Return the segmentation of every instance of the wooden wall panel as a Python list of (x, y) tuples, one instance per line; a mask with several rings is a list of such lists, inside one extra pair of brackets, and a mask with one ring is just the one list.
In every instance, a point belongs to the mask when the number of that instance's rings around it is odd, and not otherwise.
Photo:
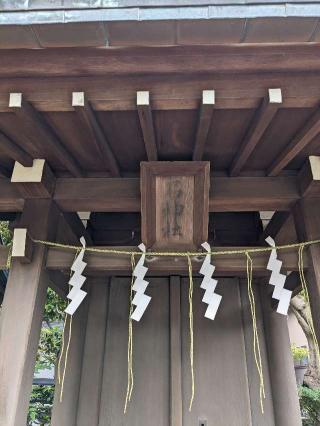
[(88, 283), (90, 291), (88, 319), (86, 324), (86, 305), (82, 307), (74, 326), (73, 342), (70, 354), (64, 400), (61, 405), (56, 398), (52, 425), (103, 426), (140, 426), (146, 424), (161, 426), (198, 426), (201, 420), (206, 421), (208, 426), (222, 426), (235, 424), (239, 426), (274, 426), (273, 406), (259, 294), (256, 295), (257, 315), (264, 372), (266, 395), (264, 417), (260, 413), (259, 382), (252, 351), (252, 326), (248, 303), (246, 282), (233, 278), (220, 279), (216, 291), (224, 297), (216, 318), (213, 322), (204, 317), (206, 306), (201, 300), (203, 296), (199, 278), (194, 280), (194, 347), (195, 397), (192, 412), (188, 411), (191, 388), (189, 352), (188, 279), (177, 277), (167, 278), (151, 278), (146, 292), (153, 297), (141, 322), (133, 324), (134, 389), (127, 414), (123, 414), (127, 383), (127, 354), (129, 295), (130, 277), (119, 277)]
[[(199, 280), (194, 280), (194, 360), (195, 382), (195, 397), (191, 414), (188, 410), (191, 391), (191, 383), (189, 353), (188, 297), (188, 279), (184, 279), (182, 287), (182, 351), (183, 391), (183, 426), (190, 426), (199, 425), (200, 420), (207, 421), (208, 426), (212, 424), (216, 426), (235, 425), (239, 426), (258, 425), (252, 421), (251, 412), (244, 338), (242, 325), (239, 283), (237, 279), (219, 279), (216, 291), (223, 296), (222, 302), (216, 317), (213, 322), (204, 317), (205, 310), (207, 305), (201, 302), (203, 295)], [(253, 404), (259, 405), (259, 394)], [(274, 425), (271, 421), (268, 425)]]
[(118, 425), (135, 426), (141, 426), (141, 424), (153, 424), (159, 426), (168, 426), (169, 418), (169, 300), (169, 287), (167, 278), (152, 279), (147, 291), (152, 299), (141, 321), (133, 324), (133, 335), (134, 388), (131, 401), (126, 416), (123, 412), (126, 392), (127, 378), (127, 356), (129, 293), (130, 280), (126, 278), (113, 278), (111, 282), (106, 344), (104, 365), (103, 384), (101, 399), (99, 426), (114, 426)]
[(249, 391), (252, 426), (258, 425), (261, 426), (275, 426), (273, 407), (272, 392), (270, 382), (267, 354), (264, 326), (261, 303), (260, 294), (257, 287), (261, 284), (254, 285), (254, 293), (256, 305), (257, 321), (262, 360), (266, 398), (264, 401), (264, 406), (265, 414), (261, 413), (259, 401), (259, 377), (254, 358), (253, 347), (253, 334), (252, 321), (248, 296), (247, 285), (247, 279), (242, 279), (240, 283), (241, 311), (245, 346), (245, 354)]
[(86, 334), (83, 353), (82, 369), (77, 417), (77, 426), (98, 426), (98, 422), (100, 406), (105, 345), (109, 288), (109, 277), (103, 279), (89, 280), (88, 284), (90, 293), (89, 307), (87, 325), (85, 333)]

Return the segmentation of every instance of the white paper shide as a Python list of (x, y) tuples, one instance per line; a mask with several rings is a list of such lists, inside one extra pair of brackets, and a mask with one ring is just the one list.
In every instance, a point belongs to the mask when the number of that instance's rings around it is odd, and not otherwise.
[(134, 269), (133, 274), (136, 278), (132, 288), (135, 293), (134, 297), (132, 300), (132, 304), (136, 306), (131, 316), (131, 320), (132, 319), (139, 322), (151, 300), (151, 297), (145, 294), (145, 291), (149, 283), (148, 281), (144, 280), (144, 278), (148, 270), (148, 268), (144, 266), (146, 248), (143, 243), (139, 245), (139, 249), (143, 252), (137, 264)]
[(207, 309), (205, 313), (205, 317), (209, 319), (214, 320), (222, 298), (222, 296), (214, 292), (218, 281), (212, 278), (212, 276), (215, 270), (215, 266), (211, 264), (211, 254), (210, 256), (211, 248), (207, 242), (203, 242), (202, 246), (208, 253), (205, 257), (205, 259), (199, 272), (204, 277), (201, 283), (200, 287), (205, 290), (205, 292), (202, 301), (208, 305)]
[(269, 236), (265, 241), (272, 247), (274, 247), (271, 251), (267, 267), (268, 270), (272, 272), (270, 278), (269, 283), (275, 287), (272, 296), (275, 299), (279, 301), (277, 309), (277, 312), (284, 315), (287, 315), (290, 302), (292, 294), (292, 291), (285, 289), (284, 286), (287, 276), (280, 273), (282, 265), (282, 261), (277, 258), (277, 252), (275, 246), (275, 241)]
[(87, 293), (81, 289), (81, 288), (86, 280), (86, 277), (82, 274), (84, 270), (87, 265), (83, 260), (86, 244), (85, 238), (81, 236), (80, 241), (83, 247), (71, 266), (71, 270), (73, 273), (69, 281), (69, 284), (72, 288), (67, 297), (71, 301), (65, 310), (65, 314), (66, 313), (70, 315), (73, 315), (80, 305), (84, 299)]

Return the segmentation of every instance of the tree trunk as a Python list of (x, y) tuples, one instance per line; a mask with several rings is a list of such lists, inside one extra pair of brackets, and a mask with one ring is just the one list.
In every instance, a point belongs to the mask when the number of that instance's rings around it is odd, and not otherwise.
[(300, 325), (306, 336), (308, 344), (309, 350), (309, 364), (304, 379), (304, 384), (310, 388), (314, 389), (320, 387), (320, 365), (316, 348), (308, 322), (311, 320), (311, 314), (309, 306), (306, 303), (302, 295), (296, 295), (291, 301), (291, 308), (297, 319)]

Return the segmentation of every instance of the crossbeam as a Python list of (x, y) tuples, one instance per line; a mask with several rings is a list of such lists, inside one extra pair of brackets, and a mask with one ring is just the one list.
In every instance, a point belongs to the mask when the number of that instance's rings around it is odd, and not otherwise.
[[(117, 275), (130, 275), (132, 270), (130, 256), (128, 255), (118, 255), (103, 253), (95, 253), (87, 252), (85, 256), (85, 261), (89, 263), (85, 271), (90, 275), (102, 274)], [(186, 257), (155, 257), (146, 259), (146, 265), (149, 269), (148, 274), (155, 275), (188, 274), (188, 267)], [(245, 255), (229, 255), (213, 256), (213, 262), (216, 267), (216, 272), (217, 276), (224, 274), (230, 275), (235, 274), (246, 274), (246, 259)], [(69, 271), (74, 259), (74, 252), (57, 248), (50, 248), (48, 252), (47, 265), (48, 270), (62, 270)], [(279, 257), (283, 262), (283, 270), (290, 271), (296, 271), (298, 268), (298, 259), (297, 250), (279, 251)], [(252, 254), (254, 269), (254, 274), (263, 275), (270, 274), (266, 268), (270, 254), (270, 252), (263, 252), (261, 253)], [(204, 258), (203, 257), (192, 258), (193, 271), (196, 275), (200, 268)], [(134, 251), (136, 247), (104, 247), (110, 249)], [(234, 247), (216, 247), (215, 250), (234, 250)], [(307, 259), (305, 259), (305, 267), (307, 267)], [(238, 246), (236, 250), (242, 250)]]
[[(298, 179), (294, 176), (278, 177), (211, 177), (209, 200), (209, 212), (238, 211), (283, 210), (289, 210), (300, 198)], [(67, 212), (87, 211), (104, 212), (140, 212), (140, 178), (57, 178), (53, 198), (61, 210)], [(5, 179), (0, 179), (0, 212), (17, 212), (22, 211), (24, 200), (12, 183)]]

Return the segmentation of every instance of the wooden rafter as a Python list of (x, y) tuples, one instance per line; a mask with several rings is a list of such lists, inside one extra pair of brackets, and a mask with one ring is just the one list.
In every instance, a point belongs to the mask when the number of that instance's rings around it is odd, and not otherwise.
[(263, 100), (253, 119), (237, 153), (234, 158), (230, 171), (230, 176), (238, 176), (252, 153), (258, 144), (267, 128), (270, 124), (278, 109), (282, 102), (282, 98), (281, 89), (268, 89), (268, 94)]
[(85, 97), (85, 92), (72, 92), (72, 105), (77, 114), (78, 117), (81, 122), (87, 129), (92, 136), (92, 139), (105, 164), (113, 177), (120, 176), (120, 171), (118, 163), (108, 141), (105, 136), (101, 128), (89, 103)]
[(271, 219), (261, 235), (260, 242), (263, 244), (268, 236), (275, 238), (280, 231), (281, 229), (288, 219), (290, 215), (290, 211), (278, 211), (273, 214), (273, 215)]
[(0, 133), (0, 151), (4, 153), (12, 159), (19, 162), (20, 163), (24, 166), (32, 166), (33, 162), (33, 160), (31, 156), (21, 148), (5, 135), (1, 132)]
[(32, 134), (36, 131), (38, 140), (34, 142), (43, 141), (41, 148), (42, 151), (47, 147), (55, 156), (60, 163), (64, 165), (71, 174), (76, 177), (81, 177), (83, 174), (80, 167), (71, 154), (56, 137), (39, 112), (28, 102), (24, 100), (21, 93), (10, 93), (9, 107), (22, 122), (25, 128)]
[(141, 128), (148, 160), (151, 161), (158, 161), (158, 155), (156, 141), (156, 136), (153, 122), (152, 113), (150, 102), (149, 91), (137, 91), (137, 107)]
[(285, 149), (278, 155), (276, 159), (270, 167), (267, 174), (270, 176), (277, 176), (290, 162), (292, 160), (307, 146), (320, 131), (320, 108), (318, 108), (302, 128), (295, 136)]
[(202, 93), (202, 101), (200, 110), (197, 130), (194, 149), (193, 154), (193, 161), (202, 160), (206, 142), (212, 118), (215, 101), (215, 90), (204, 90)]

